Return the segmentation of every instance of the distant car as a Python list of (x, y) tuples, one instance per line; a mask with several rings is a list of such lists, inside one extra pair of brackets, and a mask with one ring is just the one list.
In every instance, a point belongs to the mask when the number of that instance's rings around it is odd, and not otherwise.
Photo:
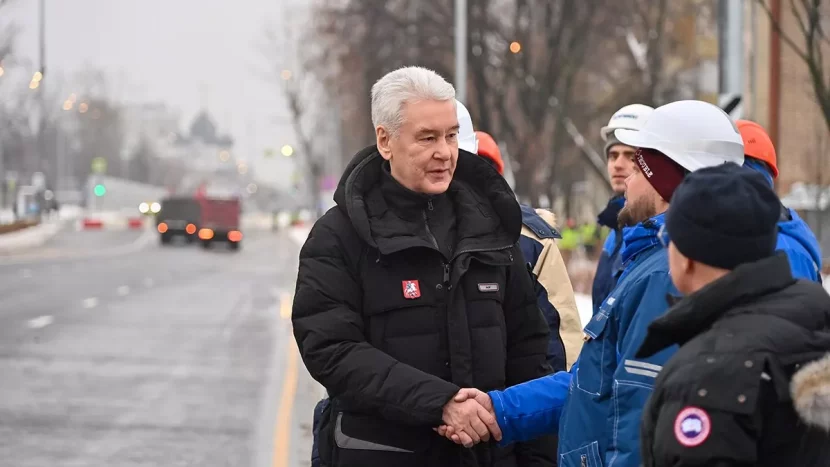
[(210, 248), (213, 243), (217, 241), (227, 242), (230, 249), (239, 250), (243, 236), (240, 227), (241, 201), (237, 198), (221, 198), (209, 197), (198, 200), (201, 206), (201, 217), (199, 222), (198, 237), (203, 248)]
[(189, 243), (196, 241), (197, 235), (198, 225), (201, 219), (202, 207), (199, 201), (190, 197), (171, 197), (162, 200), (159, 204), (159, 208), (156, 214), (157, 229), (160, 236), (160, 241), (162, 245), (169, 244), (177, 235), (182, 237)]
[(144, 215), (150, 216), (151, 215), (155, 215), (159, 213), (161, 209), (161, 204), (158, 202), (141, 202), (138, 208), (140, 213)]

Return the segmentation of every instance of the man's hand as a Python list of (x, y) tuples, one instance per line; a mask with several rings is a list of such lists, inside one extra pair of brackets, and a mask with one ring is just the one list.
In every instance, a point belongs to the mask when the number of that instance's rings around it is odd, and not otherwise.
[(492, 402), (489, 396), (485, 393), (476, 389), (469, 388), (460, 390), (453, 400), (445, 406), (443, 420), (446, 424), (434, 430), (456, 443), (461, 444), (468, 448), (482, 441), (488, 441), (491, 434), (498, 442), (503, 437), (495, 417)]

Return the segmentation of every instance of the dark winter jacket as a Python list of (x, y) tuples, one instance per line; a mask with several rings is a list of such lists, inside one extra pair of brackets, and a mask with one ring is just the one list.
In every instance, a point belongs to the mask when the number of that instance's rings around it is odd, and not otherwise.
[[(830, 383), (828, 363), (799, 368), (803, 364), (819, 360), (830, 351), (830, 296), (815, 282), (793, 280), (786, 255), (780, 255), (737, 267), (734, 271), (682, 300), (651, 324), (637, 356), (642, 359), (676, 344), (682, 346), (660, 372), (641, 423), (641, 453), (644, 467), (726, 466), (830, 466), (830, 437), (826, 429), (830, 424), (829, 391), (822, 384)], [(803, 409), (801, 421), (793, 405)], [(795, 372), (797, 384), (790, 386)]]
[(432, 429), (442, 423), (442, 408), (462, 386), (487, 390), (502, 388), (548, 374), (551, 370), (546, 361), (549, 328), (537, 306), (531, 278), (517, 244), (521, 227), (521, 212), (513, 194), (502, 177), (481, 158), (461, 151), (452, 184), (446, 194), (435, 198), (410, 192), (408, 197), (384, 171), (383, 161), (374, 145), (358, 153), (346, 169), (335, 194), (336, 205), (316, 223), (302, 249), (292, 319), (300, 353), (311, 375), (325, 386), (331, 398), (320, 433), (321, 464), (334, 467), (379, 465), (410, 466), (554, 466), (555, 455), (547, 438), (506, 449), (489, 442), (467, 450), (435, 434)]

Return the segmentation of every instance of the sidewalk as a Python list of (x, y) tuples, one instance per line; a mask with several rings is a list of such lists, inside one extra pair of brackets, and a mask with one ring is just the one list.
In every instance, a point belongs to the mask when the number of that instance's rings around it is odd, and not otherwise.
[[(66, 223), (78, 218), (82, 214), (82, 209), (76, 206), (67, 205), (62, 207), (57, 215), (53, 218), (44, 220), (40, 224), (20, 230), (0, 235), (0, 254), (7, 254), (19, 252), (23, 250), (39, 247), (58, 234), (58, 233)], [(12, 212), (0, 211), (0, 220), (5, 220), (5, 216)], [(9, 219), (14, 220), (13, 214)]]

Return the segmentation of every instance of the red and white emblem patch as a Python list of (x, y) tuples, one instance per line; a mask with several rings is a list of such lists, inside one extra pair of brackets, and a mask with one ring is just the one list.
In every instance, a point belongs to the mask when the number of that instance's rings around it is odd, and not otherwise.
[(695, 447), (701, 445), (708, 437), (711, 431), (711, 422), (707, 413), (703, 410), (699, 408), (690, 406), (685, 408), (680, 411), (675, 420), (674, 427), (674, 433), (677, 440), (680, 444), (686, 447)]
[(418, 280), (402, 280), (402, 286), (404, 298), (409, 299), (413, 299), (420, 298), (421, 294)]

